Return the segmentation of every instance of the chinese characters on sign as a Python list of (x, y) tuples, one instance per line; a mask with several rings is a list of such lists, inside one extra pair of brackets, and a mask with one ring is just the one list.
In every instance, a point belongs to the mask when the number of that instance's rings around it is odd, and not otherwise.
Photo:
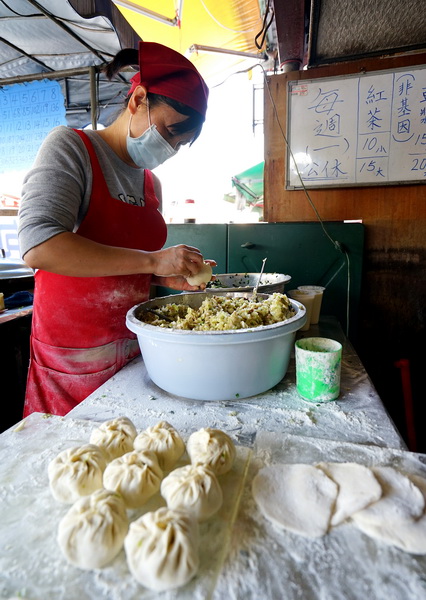
[(339, 80), (318, 79), (303, 83), (304, 93), (300, 93), (300, 82), (296, 85), (289, 83), (289, 103), (290, 119), (288, 140), (291, 148), (289, 153), (287, 183), (289, 187), (302, 187), (301, 178), (304, 185), (317, 187), (334, 185), (373, 184), (419, 180), (426, 180), (426, 70), (414, 68), (409, 71), (386, 72), (349, 77)]

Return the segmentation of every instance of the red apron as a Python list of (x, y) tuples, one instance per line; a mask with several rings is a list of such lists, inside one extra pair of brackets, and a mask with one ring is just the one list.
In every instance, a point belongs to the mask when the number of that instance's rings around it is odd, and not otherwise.
[[(125, 322), (126, 312), (133, 306), (148, 299), (151, 279), (151, 274), (98, 277), (70, 277), (38, 270), (35, 275), (34, 301), (31, 340), (31, 355), (24, 410), (24, 417), (36, 411), (60, 415), (64, 415), (106, 381), (139, 353), (136, 336), (128, 330)], [(144, 207), (128, 204), (111, 197), (94, 149), (88, 137), (82, 131), (76, 130), (85, 144), (90, 156), (93, 179), (92, 190), (88, 212), (77, 231), (79, 235), (103, 244), (152, 251), (161, 249), (166, 241), (167, 229), (163, 218), (158, 209), (159, 203), (154, 190), (152, 172), (144, 170)]]

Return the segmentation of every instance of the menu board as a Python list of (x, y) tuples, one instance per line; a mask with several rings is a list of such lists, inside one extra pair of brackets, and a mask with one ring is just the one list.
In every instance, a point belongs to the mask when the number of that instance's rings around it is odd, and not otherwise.
[(426, 183), (426, 66), (400, 70), (372, 72), (337, 78), (292, 81), (288, 82), (288, 122), (287, 137), (288, 141), (286, 187), (292, 189), (304, 187), (378, 185), (401, 183)]
[(17, 84), (0, 88), (0, 155), (2, 159), (0, 163), (0, 173), (25, 170), (31, 167), (39, 147), (52, 128), (59, 125), (66, 125), (64, 98), (58, 81), (46, 80)]

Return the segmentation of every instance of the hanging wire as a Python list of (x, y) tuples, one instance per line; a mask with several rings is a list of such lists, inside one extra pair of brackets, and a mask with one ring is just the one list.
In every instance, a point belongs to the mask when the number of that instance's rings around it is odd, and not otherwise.
[[(271, 6), (271, 0), (268, 0), (263, 20), (262, 27), (260, 31), (255, 37), (255, 45), (260, 51), (263, 47), (267, 33), (274, 20), (275, 14), (274, 10)], [(258, 42), (258, 38), (262, 36), (261, 43)], [(270, 13), (270, 17), (268, 22), (268, 13)]]
[[(335, 249), (343, 254), (346, 259), (348, 272), (347, 281), (346, 331), (346, 335), (348, 335), (349, 329), (349, 307), (351, 282), (350, 271), (350, 261), (348, 252), (342, 243), (336, 240), (329, 234), (319, 213), (304, 183), (289, 143), (282, 126), (278, 113), (277, 108), (270, 89), (267, 74), (265, 69), (261, 63), (258, 63), (245, 69), (235, 72), (213, 87), (218, 87), (226, 82), (229, 77), (241, 73), (247, 72), (257, 67), (262, 69), (264, 81), (280, 132), (293, 162), (302, 187), (306, 197), (318, 220), (325, 235), (332, 244)], [(266, 8), (261, 31), (255, 36), (255, 44), (260, 50), (264, 43), (267, 32), (272, 24), (274, 17), (274, 12), (271, 6), (271, 0), (268, 0)], [(220, 23), (211, 13), (206, 6), (203, 0), (199, 0), (208, 14), (218, 25), (226, 29), (230, 29)], [(328, 283), (330, 283), (341, 270), (343, 267), (342, 265)], [(261, 42), (259, 45), (258, 40), (262, 36)], [(271, 14), (268, 20), (268, 13), (272, 13)], [(244, 34), (249, 32), (240, 32)]]
[(350, 295), (351, 285), (350, 264), (350, 260), (349, 255), (347, 251), (345, 251), (345, 254), (347, 262), (347, 292), (346, 315), (346, 333), (347, 337), (349, 336), (349, 332), (350, 312)]
[[(294, 165), (302, 187), (306, 197), (316, 216), (321, 226), (324, 233), (336, 250), (340, 252), (345, 256), (347, 264), (347, 290), (346, 313), (346, 335), (349, 336), (350, 296), (351, 281), (350, 272), (350, 261), (348, 252), (342, 243), (336, 240), (329, 234), (319, 213), (304, 183), (289, 143), (282, 126), (274, 99), (271, 92), (266, 71), (261, 63), (255, 65), (255, 67), (259, 66), (262, 70), (266, 89), (267, 89), (269, 97), (280, 132)], [(328, 283), (334, 279), (333, 277)], [(342, 267), (340, 267), (339, 272)]]

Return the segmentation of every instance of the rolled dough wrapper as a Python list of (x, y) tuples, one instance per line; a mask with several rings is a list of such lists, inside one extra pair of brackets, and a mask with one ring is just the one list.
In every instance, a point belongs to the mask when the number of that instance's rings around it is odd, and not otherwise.
[(408, 477), (391, 467), (375, 467), (373, 470), (383, 489), (383, 496), (379, 501), (360, 512), (354, 514), (352, 518), (357, 527), (366, 534), (389, 545), (395, 546), (407, 552), (415, 554), (426, 554), (426, 516), (425, 512), (426, 498), (426, 480), (420, 477), (412, 476)]
[(252, 490), (253, 496), (262, 514), (270, 521), (276, 525), (303, 536), (314, 538), (323, 536), (328, 532), (331, 518), (339, 487), (324, 472), (312, 465), (304, 464), (277, 464), (265, 467), (258, 472), (252, 483)]
[(371, 469), (363, 465), (355, 463), (320, 463), (316, 466), (324, 471), (334, 482), (338, 484), (338, 494), (331, 521), (331, 526), (336, 526), (349, 518), (353, 514), (365, 508), (371, 504), (379, 500), (382, 495), (382, 488)]

